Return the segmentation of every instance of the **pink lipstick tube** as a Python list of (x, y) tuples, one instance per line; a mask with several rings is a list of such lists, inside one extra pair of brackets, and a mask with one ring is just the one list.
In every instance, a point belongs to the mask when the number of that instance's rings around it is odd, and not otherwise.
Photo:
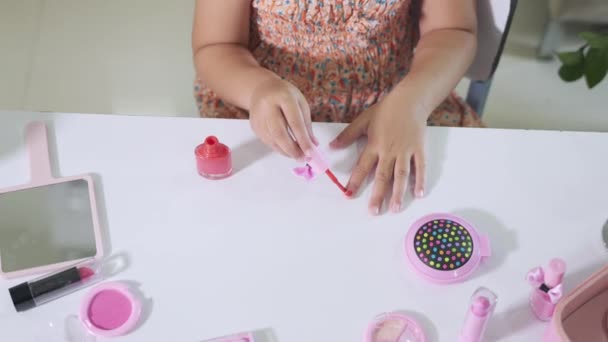
[(488, 289), (483, 287), (481, 287), (473, 294), (459, 338), (458, 342), (478, 342), (482, 341), (486, 328), (488, 322), (495, 308), (497, 301), (497, 295)]

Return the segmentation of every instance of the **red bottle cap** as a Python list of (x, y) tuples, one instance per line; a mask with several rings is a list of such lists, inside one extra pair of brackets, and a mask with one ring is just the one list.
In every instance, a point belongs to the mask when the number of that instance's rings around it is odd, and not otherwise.
[(232, 172), (232, 168), (231, 151), (229, 147), (219, 142), (218, 138), (214, 136), (210, 136), (205, 139), (204, 143), (196, 147), (195, 152), (198, 172), (202, 176), (211, 179), (220, 179), (230, 176)]

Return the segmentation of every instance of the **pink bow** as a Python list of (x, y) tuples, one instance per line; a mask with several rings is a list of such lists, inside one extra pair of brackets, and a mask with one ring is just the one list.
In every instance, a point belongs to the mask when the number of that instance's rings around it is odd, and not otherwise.
[(544, 270), (540, 267), (536, 267), (528, 272), (526, 278), (530, 285), (536, 288), (540, 287), (544, 282)]
[(315, 175), (310, 165), (307, 164), (303, 167), (297, 167), (293, 169), (293, 173), (298, 176), (302, 177), (306, 180), (309, 181), (313, 179), (314, 179)]
[(563, 289), (562, 284), (560, 284), (555, 287), (549, 290), (547, 294), (548, 294), (551, 301), (551, 303), (556, 304), (562, 297), (563, 293)]
[[(530, 285), (535, 288), (539, 288), (545, 281), (544, 277), (544, 270), (540, 267), (536, 267), (528, 272), (526, 278)], [(552, 303), (555, 304), (560, 300), (563, 294), (563, 288), (561, 284), (560, 284), (555, 287), (549, 290), (547, 293)]]

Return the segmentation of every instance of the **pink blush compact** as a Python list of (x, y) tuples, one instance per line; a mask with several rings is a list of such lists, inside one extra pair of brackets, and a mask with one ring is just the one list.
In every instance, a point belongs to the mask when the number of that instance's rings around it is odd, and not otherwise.
[(91, 290), (83, 301), (80, 313), (80, 318), (87, 330), (94, 335), (105, 337), (112, 337), (121, 336), (127, 334), (134, 329), (141, 315), (141, 302), (131, 293), (126, 285), (118, 282), (112, 282), (103, 284)]
[(371, 323), (366, 334), (365, 342), (426, 342), (426, 335), (418, 322), (411, 317), (400, 313), (388, 313), (379, 316)]

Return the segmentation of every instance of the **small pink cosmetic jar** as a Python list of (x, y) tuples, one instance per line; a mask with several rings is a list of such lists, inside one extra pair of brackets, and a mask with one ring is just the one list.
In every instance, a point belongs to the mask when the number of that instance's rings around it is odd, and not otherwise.
[(100, 285), (94, 288), (87, 294), (82, 303), (80, 311), (80, 319), (88, 331), (95, 336), (104, 337), (116, 337), (125, 335), (132, 331), (136, 326), (140, 318), (142, 309), (140, 300), (131, 292), (126, 284), (118, 282), (109, 282)]
[(369, 325), (363, 342), (426, 342), (427, 340), (426, 335), (420, 324), (414, 318), (407, 315), (395, 312), (378, 315)]

